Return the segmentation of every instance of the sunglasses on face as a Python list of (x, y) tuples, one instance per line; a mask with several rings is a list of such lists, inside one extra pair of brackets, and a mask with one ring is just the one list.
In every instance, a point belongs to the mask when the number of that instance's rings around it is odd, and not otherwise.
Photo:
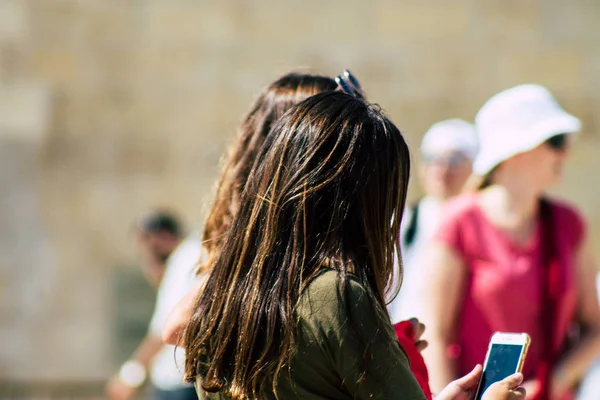
[(364, 93), (357, 79), (351, 74), (349, 70), (345, 69), (342, 75), (335, 76), (335, 80), (343, 92), (344, 92), (355, 97), (364, 98)]
[(566, 134), (560, 134), (551, 137), (545, 141), (546, 145), (552, 149), (552, 150), (559, 151), (563, 151), (567, 148), (568, 144), (568, 135)]

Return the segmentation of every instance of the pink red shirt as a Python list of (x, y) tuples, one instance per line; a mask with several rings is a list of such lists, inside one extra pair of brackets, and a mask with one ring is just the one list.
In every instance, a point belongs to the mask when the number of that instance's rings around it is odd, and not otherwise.
[[(434, 239), (451, 247), (462, 259), (467, 270), (467, 278), (464, 289), (464, 296), (455, 331), (455, 342), (458, 346), (457, 361), (459, 377), (468, 374), (477, 363), (483, 363), (491, 335), (496, 331), (529, 333), (532, 340), (523, 373), (526, 379), (535, 377), (535, 370), (541, 356), (541, 335), (543, 335), (540, 318), (542, 308), (541, 294), (544, 270), (542, 263), (542, 241), (541, 222), (537, 224), (536, 232), (528, 243), (516, 244), (504, 233), (490, 223), (477, 203), (477, 195), (463, 195), (450, 202), (445, 209), (445, 219)], [(557, 253), (560, 258), (563, 273), (564, 291), (558, 307), (555, 330), (556, 348), (562, 346), (574, 317), (577, 293), (575, 256), (585, 234), (584, 223), (578, 212), (566, 204), (552, 200), (551, 205), (555, 240), (551, 245), (558, 245)]]

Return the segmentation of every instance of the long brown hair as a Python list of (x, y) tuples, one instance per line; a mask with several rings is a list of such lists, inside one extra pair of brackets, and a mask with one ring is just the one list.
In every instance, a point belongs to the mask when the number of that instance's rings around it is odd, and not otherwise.
[(260, 150), (239, 202), (239, 208), (226, 232), (221, 250), (216, 256), (213, 270), (195, 307), (195, 311), (186, 330), (186, 376), (191, 379), (201, 375), (203, 388), (208, 392), (222, 391), (234, 399), (259, 398), (261, 392), (272, 389), (276, 393), (277, 378), (292, 355), (296, 342), (298, 325), (294, 312), (302, 291), (325, 267), (339, 271), (341, 296), (347, 291), (349, 274), (355, 276), (365, 287), (373, 302), (385, 307), (385, 292), (390, 284), (394, 266), (394, 256), (399, 257), (399, 228), (405, 203), (410, 165), (408, 148), (399, 130), (375, 107), (360, 99), (338, 92), (328, 92), (313, 96), (293, 107), (277, 122)]
[(279, 78), (262, 91), (254, 102), (239, 128), (239, 133), (230, 150), (227, 161), (223, 170), (214, 201), (205, 224), (202, 238), (203, 248), (207, 256), (200, 268), (201, 272), (209, 270), (213, 264), (217, 254), (222, 246), (224, 236), (237, 209), (241, 192), (243, 189), (256, 156), (264, 141), (274, 121), (280, 118), (290, 107), (315, 94), (336, 89), (337, 83), (331, 78), (315, 75), (289, 73)]

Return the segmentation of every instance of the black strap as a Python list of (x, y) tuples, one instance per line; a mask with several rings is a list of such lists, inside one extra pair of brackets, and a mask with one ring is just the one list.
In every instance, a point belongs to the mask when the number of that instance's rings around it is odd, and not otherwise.
[(419, 210), (421, 202), (420, 198), (414, 205), (410, 207), (412, 213), (408, 222), (407, 228), (405, 232), (404, 239), (404, 248), (406, 249), (410, 247), (414, 242), (416, 238), (418, 223)]
[(538, 372), (538, 377), (545, 386), (541, 388), (540, 395), (540, 399), (549, 399), (549, 387), (551, 376), (551, 370), (555, 362), (556, 356), (554, 347), (557, 309), (559, 302), (556, 291), (558, 288), (554, 287), (557, 283), (553, 277), (556, 272), (551, 269), (558, 267), (555, 264), (558, 257), (555, 236), (555, 227), (551, 204), (547, 199), (541, 198), (539, 210), (542, 230), (542, 250), (543, 284), (541, 294), (542, 309), (541, 316), (541, 328), (542, 336), (538, 339), (542, 340), (542, 358)]

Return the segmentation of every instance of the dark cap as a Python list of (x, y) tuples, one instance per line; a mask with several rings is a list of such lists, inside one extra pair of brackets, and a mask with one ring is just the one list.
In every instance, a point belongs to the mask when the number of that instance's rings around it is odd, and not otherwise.
[(177, 218), (171, 213), (162, 211), (154, 211), (143, 217), (137, 222), (136, 227), (142, 232), (148, 234), (154, 233), (167, 232), (179, 237), (182, 235), (182, 229), (181, 224)]

